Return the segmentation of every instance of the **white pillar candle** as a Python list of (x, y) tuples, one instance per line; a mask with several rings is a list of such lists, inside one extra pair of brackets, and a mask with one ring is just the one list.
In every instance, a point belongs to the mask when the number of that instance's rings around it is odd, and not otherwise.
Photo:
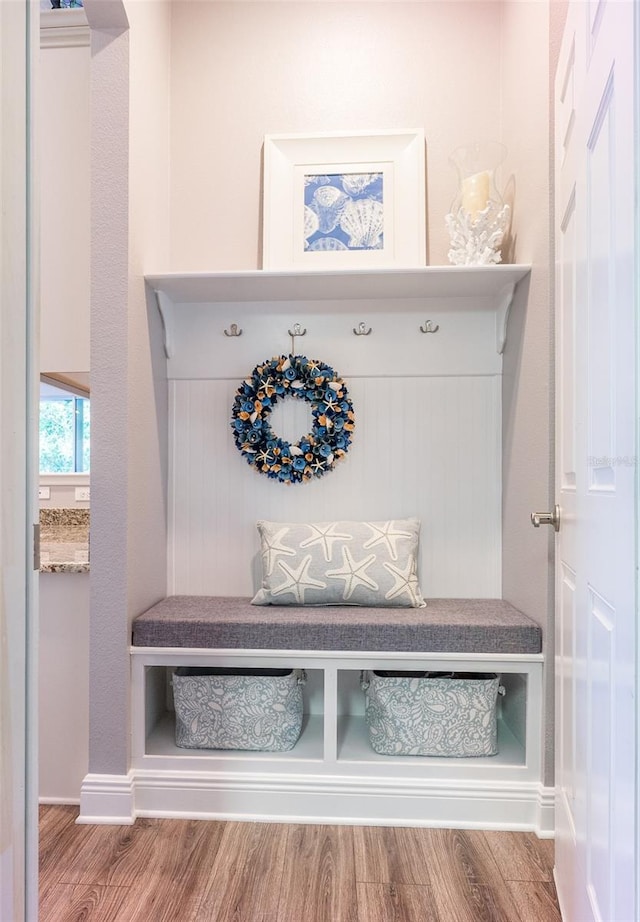
[(486, 208), (489, 201), (489, 197), (490, 175), (488, 171), (483, 171), (465, 178), (462, 182), (462, 208), (469, 213), (473, 221), (477, 220), (478, 213)]

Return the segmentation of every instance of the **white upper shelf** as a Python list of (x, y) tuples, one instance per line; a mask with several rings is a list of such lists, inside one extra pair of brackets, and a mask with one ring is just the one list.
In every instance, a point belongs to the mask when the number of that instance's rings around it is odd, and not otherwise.
[(407, 269), (288, 271), (256, 270), (196, 273), (147, 274), (144, 279), (157, 292), (161, 292), (175, 304), (217, 302), (221, 303), (341, 300), (368, 300), (424, 298), (495, 298), (501, 300), (506, 286), (513, 286), (529, 273), (531, 266), (514, 264), (479, 267), (435, 266)]
[(479, 267), (438, 266), (404, 269), (288, 271), (255, 270), (203, 273), (145, 274), (146, 283), (155, 291), (164, 328), (165, 350), (168, 357), (173, 356), (176, 307), (190, 304), (233, 304), (248, 303), (261, 304), (291, 302), (342, 302), (365, 301), (381, 306), (385, 301), (412, 300), (417, 304), (426, 299), (446, 300), (457, 306), (464, 303), (465, 309), (476, 307), (495, 311), (496, 351), (502, 353), (505, 345), (508, 316), (516, 284), (530, 272), (531, 266), (514, 264)]

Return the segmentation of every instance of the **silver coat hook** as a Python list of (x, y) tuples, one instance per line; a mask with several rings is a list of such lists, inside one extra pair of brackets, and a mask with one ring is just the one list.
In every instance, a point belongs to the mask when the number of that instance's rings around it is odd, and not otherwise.
[(436, 333), (439, 329), (439, 324), (434, 324), (431, 320), (427, 320), (423, 326), (422, 324), (419, 328), (421, 332), (426, 333)]
[(307, 332), (306, 327), (304, 330), (299, 322), (293, 325), (293, 329), (289, 329), (288, 332), (291, 338), (292, 342), (291, 350), (292, 354), (295, 354), (295, 338), (304, 336)]
[(229, 330), (224, 329), (224, 335), (228, 337), (237, 337), (242, 335), (242, 329), (239, 329), (237, 323), (231, 323)]
[(353, 333), (358, 336), (367, 336), (372, 332), (372, 328), (366, 329), (366, 325), (364, 322), (360, 322), (357, 328), (353, 328)]

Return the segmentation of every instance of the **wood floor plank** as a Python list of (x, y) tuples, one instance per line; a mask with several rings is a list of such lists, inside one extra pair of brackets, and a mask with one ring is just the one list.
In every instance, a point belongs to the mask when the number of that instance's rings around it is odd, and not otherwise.
[(357, 883), (358, 917), (359, 922), (447, 922), (439, 917), (436, 910), (430, 888), (422, 886), (388, 883)]
[(432, 871), (431, 877), (434, 902), (440, 917), (447, 922), (520, 922), (516, 909), (492, 853), (482, 832), (450, 829), (432, 830), (431, 849), (428, 856)]
[(429, 886), (430, 882), (429, 864), (425, 855), (429, 851), (433, 830), (427, 829), (387, 827), (353, 827), (356, 881), (361, 882), (407, 884)]
[(353, 829), (347, 826), (291, 825), (288, 831), (284, 870), (277, 918), (279, 922), (357, 922), (358, 918), (353, 849)]
[(186, 922), (194, 917), (203, 895), (226, 827), (225, 823), (190, 820), (178, 822), (165, 819), (158, 821), (152, 855), (136, 886), (131, 888), (122, 922)]
[(116, 878), (109, 879), (107, 864), (119, 840), (131, 837), (138, 838), (141, 826), (147, 821), (138, 821), (137, 826), (87, 825), (75, 825), (79, 809), (74, 806), (63, 806), (53, 805), (41, 813), (39, 853), (40, 861), (40, 877), (42, 885), (46, 887), (54, 883), (96, 885), (128, 885), (128, 881)]
[(192, 922), (207, 922), (211, 920), (225, 922), (276, 922), (278, 915), (278, 905), (286, 851), (287, 827), (281, 824), (241, 823), (226, 823), (215, 860), (209, 870), (201, 901), (192, 914), (181, 917)]
[(525, 833), (486, 831), (483, 834), (488, 843), (504, 879), (516, 881), (553, 881), (554, 851), (554, 840), (538, 838), (534, 833)]
[(40, 840), (41, 872), (41, 922), (356, 922), (561, 922), (551, 871), (553, 862), (553, 844), (526, 833), (466, 831), (462, 830), (237, 823), (159, 819), (138, 821), (130, 827), (76, 825), (77, 807), (46, 806), (41, 809)]
[(40, 903), (40, 922), (102, 922), (122, 922), (125, 918), (125, 906), (128, 894), (127, 888), (60, 884), (56, 884), (43, 891)]
[(554, 884), (550, 882), (510, 881), (506, 883), (517, 910), (519, 922), (562, 922), (561, 915)]
[(39, 817), (39, 856), (40, 878), (43, 885), (47, 887), (57, 882), (64, 868), (66, 855), (78, 833), (75, 822), (78, 812), (77, 807), (56, 805), (40, 806)]
[(150, 872), (160, 819), (137, 819), (135, 824), (130, 826), (92, 825), (77, 827), (81, 830), (65, 853), (64, 866), (59, 879), (59, 883), (114, 886), (130, 886), (140, 881), (140, 876)]
[(491, 886), (483, 886), (476, 883), (469, 884), (467, 893), (462, 892), (459, 901), (454, 902), (457, 915), (451, 916), (451, 922), (459, 918), (465, 922), (522, 922), (518, 913), (517, 908), (511, 899), (504, 882), (501, 887)]
[(78, 814), (78, 808), (71, 805), (41, 805), (39, 808), (39, 837), (41, 846), (48, 841), (46, 840), (57, 837), (63, 829), (74, 824)]

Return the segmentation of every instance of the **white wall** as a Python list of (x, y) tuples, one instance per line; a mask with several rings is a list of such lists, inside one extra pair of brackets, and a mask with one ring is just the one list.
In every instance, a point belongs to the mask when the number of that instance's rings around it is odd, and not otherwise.
[(41, 573), (39, 579), (40, 590), (39, 671), (39, 793), (41, 801), (79, 803), (80, 788), (88, 766), (89, 711), (89, 595), (90, 575), (86, 573)]
[(76, 500), (75, 493), (77, 487), (90, 487), (90, 474), (65, 474), (57, 475), (51, 474), (39, 475), (39, 486), (48, 489), (49, 493), (48, 499), (41, 496), (39, 503), (40, 509), (63, 508), (69, 508), (90, 509), (90, 502), (86, 500)]
[(500, 2), (433, 2), (245, 3), (180, 0), (173, 9), (171, 81), (171, 267), (176, 271), (260, 268), (261, 240), (261, 158), (264, 133), (424, 128), (427, 148), (429, 263), (445, 264), (448, 242), (443, 221), (455, 194), (456, 175), (446, 159), (455, 148), (471, 139), (500, 137)]
[(553, 508), (553, 332), (552, 287), (549, 264), (550, 230), (549, 89), (549, 21), (547, 4), (535, 2), (516, 2), (503, 5), (502, 30), (502, 106), (503, 138), (509, 151), (505, 172), (513, 202), (513, 233), (518, 260), (534, 264), (527, 290), (519, 290), (512, 309), (504, 361), (503, 398), (503, 597), (542, 624), (544, 649), (549, 665), (545, 678), (546, 781), (552, 784), (553, 720), (553, 529), (533, 529), (529, 513)]
[(90, 216), (89, 193), (89, 28), (80, 26), (65, 32), (64, 41), (58, 34), (61, 29), (53, 27), (42, 30), (39, 76), (40, 104), (38, 116), (41, 229), (41, 370), (45, 372), (85, 372), (89, 370), (89, 226)]
[(142, 275), (148, 264), (168, 261), (168, 127), (169, 5), (161, 2), (147, 3), (134, 0), (126, 5), (90, 0), (84, 4), (92, 31), (91, 93), (92, 119), (92, 244), (91, 270), (92, 468), (90, 694), (90, 772), (125, 775), (129, 765), (129, 649), (131, 616), (164, 595), (166, 587), (166, 385), (163, 366), (154, 363), (161, 353), (159, 319), (155, 308), (149, 312)]
[[(38, 118), (40, 210), (40, 260), (41, 275), (39, 371), (87, 373), (90, 367), (89, 344), (89, 250), (90, 232), (89, 84), (90, 64), (89, 30), (83, 10), (59, 17), (54, 14), (40, 17), (39, 102)], [(41, 799), (77, 802), (88, 763), (89, 576), (80, 574), (41, 574), (39, 581), (39, 774), (38, 791)], [(75, 486), (89, 486), (89, 474), (40, 476), (39, 485), (48, 487), (50, 496), (38, 502), (41, 508), (89, 508), (89, 502), (75, 500)]]
[(166, 365), (162, 343), (162, 327), (154, 298), (146, 289), (143, 277), (151, 265), (166, 265), (169, 260), (169, 239), (171, 223), (169, 207), (169, 82), (171, 5), (163, 0), (125, 0), (130, 24), (130, 153), (129, 328), (129, 419), (126, 445), (122, 446), (129, 456), (128, 564), (131, 575), (128, 615), (129, 620), (166, 592), (166, 571), (163, 565), (166, 548), (167, 440), (168, 419)]

